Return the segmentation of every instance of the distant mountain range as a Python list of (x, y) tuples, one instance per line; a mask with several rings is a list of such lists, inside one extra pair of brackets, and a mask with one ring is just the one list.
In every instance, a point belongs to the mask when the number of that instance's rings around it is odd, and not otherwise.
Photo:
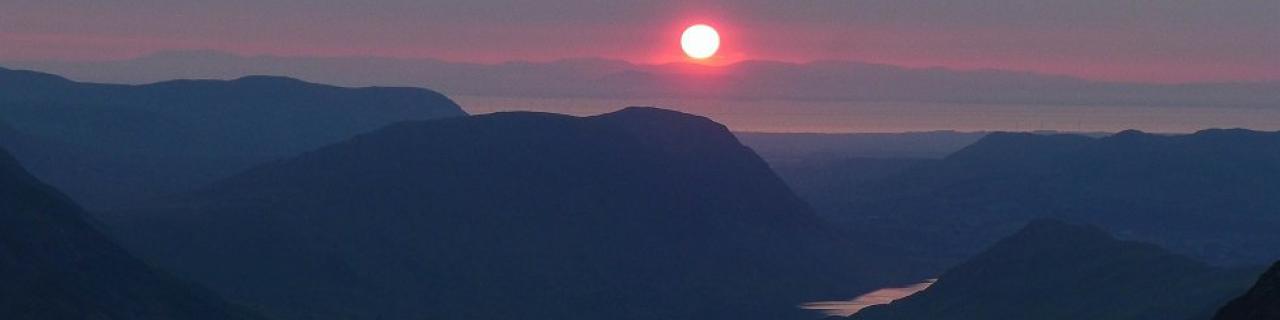
[(940, 159), (977, 141), (988, 133), (981, 132), (931, 131), (927, 132), (882, 133), (785, 133), (735, 132), (738, 138), (771, 164), (798, 165), (817, 162), (836, 161), (854, 158), (897, 158)]
[[(201, 80), (178, 80), (145, 85), (118, 85), (75, 82), (55, 75), (0, 68), (0, 121), (11, 126), (9, 136), (22, 135), (41, 142), (14, 152), (16, 157), (32, 166), (33, 173), (68, 191), (72, 197), (92, 207), (122, 204), (163, 193), (185, 190), (264, 162), (289, 156), (395, 122), (466, 115), (456, 104), (437, 92), (414, 88), (345, 88), (308, 83), (288, 78), (256, 76), (227, 81)], [(95, 159), (90, 165), (63, 166), (34, 160), (51, 151), (35, 149), (50, 147), (59, 149), (59, 153)]]
[(1039, 216), (1095, 224), (1125, 239), (1146, 241), (1217, 264), (1255, 265), (1273, 262), (1280, 250), (1280, 200), (1273, 195), (1280, 194), (1280, 133), (1239, 130), (1208, 130), (1186, 135), (1159, 135), (1128, 131), (1101, 138), (1070, 135), (1042, 135), (1022, 133), (994, 133), (940, 161), (915, 166), (884, 178), (845, 187), (849, 192), (813, 195), (820, 211), (848, 227), (852, 234), (878, 239), (921, 257), (941, 258), (943, 266), (963, 259)]
[(229, 304), (207, 290), (156, 271), (130, 255), (98, 231), (85, 213), (67, 197), (28, 174), (6, 151), (0, 149), (0, 284), (0, 318), (13, 320), (80, 319), (261, 319), (252, 312)]
[[(710, 119), (652, 107), (634, 107), (589, 118), (523, 111), (471, 116), (438, 92), (415, 88), (344, 88), (279, 77), (252, 76), (226, 80), (179, 80), (140, 85), (82, 83), (46, 73), (0, 69), (0, 194), (1, 319), (258, 319), (257, 311), (279, 319), (806, 319), (814, 316), (796, 308), (800, 303), (848, 298), (870, 290), (942, 275), (938, 283), (918, 295), (856, 314), (855, 319), (1206, 319), (1269, 319), (1274, 313), (1274, 269), (1241, 297), (1258, 272), (1249, 268), (1276, 260), (1280, 242), (1280, 132), (1213, 129), (1185, 135), (1160, 135), (1129, 131), (1107, 136), (1039, 133), (778, 134), (734, 133)], [(524, 96), (702, 96), (690, 90), (711, 77), (742, 79), (704, 90), (732, 99), (913, 99), (954, 103), (1167, 104), (1257, 107), (1279, 101), (1271, 84), (1136, 85), (997, 71), (958, 71), (844, 63), (783, 64), (754, 61), (718, 68), (683, 65), (644, 65), (592, 60), (484, 65), (438, 63), (417, 70), (418, 61), (352, 58), (311, 59), (225, 56), (201, 52), (76, 67), (138, 67), (139, 74), (181, 72), (233, 74), (246, 70), (314, 72), (367, 78), (470, 75), (449, 83), (491, 88), (476, 94)], [(786, 81), (824, 76), (834, 85), (809, 88)], [(968, 95), (998, 87), (1010, 89), (975, 101)], [(903, 87), (867, 82), (871, 78), (914, 83)], [(156, 270), (165, 270), (211, 287), (207, 290)], [(91, 220), (77, 202), (100, 214)]]
[(556, 98), (712, 98), (734, 100), (877, 101), (929, 102), (977, 104), (1203, 106), (1212, 107), (1235, 106), (1272, 107), (1280, 104), (1280, 82), (1169, 84), (1102, 82), (1064, 76), (997, 70), (955, 70), (940, 68), (912, 68), (852, 61), (820, 61), (800, 64), (769, 61), (745, 61), (726, 66), (711, 67), (693, 64), (650, 65), (599, 59), (574, 59), (546, 62), (513, 62), (497, 64), (456, 63), (437, 60), (352, 57), (327, 58), (260, 56), (242, 56), (214, 51), (170, 51), (129, 60), (96, 62), (4, 61), (5, 65), (59, 73), (81, 80), (106, 82), (145, 83), (178, 78), (209, 78), (232, 79), (247, 75), (264, 74), (288, 75), (321, 82), (355, 86), (376, 85), (427, 86), (457, 95)]
[(1243, 295), (1233, 300), (1220, 310), (1213, 319), (1218, 320), (1261, 320), (1280, 319), (1280, 262), (1278, 262), (1258, 279), (1256, 284)]
[[(982, 132), (931, 131), (927, 132), (884, 133), (845, 133), (837, 134), (815, 133), (782, 133), (736, 132), (736, 136), (747, 146), (760, 155), (783, 180), (800, 196), (816, 208), (823, 209), (833, 206), (830, 202), (842, 203), (863, 184), (892, 176), (915, 166), (937, 161), (977, 141), (988, 133)], [(828, 214), (833, 210), (818, 210), (818, 214)]]
[(827, 226), (771, 172), (768, 166), (721, 125), (701, 117), (652, 108), (628, 108), (617, 112), (584, 118), (542, 113), (505, 113), (397, 124), (292, 158), (261, 166), (201, 190), (103, 215), (104, 219), (130, 248), (164, 266), (207, 283), (231, 298), (266, 307), (282, 319), (330, 318), (553, 319), (803, 319), (811, 316), (796, 307), (803, 302), (852, 296), (882, 286), (925, 277), (892, 252), (845, 239)]
[(1209, 319), (1217, 307), (1246, 288), (1255, 271), (1251, 269), (1224, 269), (1212, 267), (1187, 257), (1170, 253), (1154, 245), (1116, 240), (1099, 228), (1038, 219), (974, 257), (944, 273), (936, 283), (923, 291), (888, 304), (866, 308), (850, 317), (857, 320), (928, 320), (1051, 319), (1132, 320)]
[(925, 166), (942, 161), (938, 159), (901, 158), (870, 158), (857, 157), (841, 159), (815, 159), (799, 161), (774, 161), (769, 163), (771, 167), (792, 189), (799, 196), (815, 208), (815, 212), (824, 218), (835, 221), (843, 221), (847, 219), (847, 214), (840, 210), (831, 208), (844, 208), (852, 195), (861, 193), (864, 185), (886, 179), (921, 166)]

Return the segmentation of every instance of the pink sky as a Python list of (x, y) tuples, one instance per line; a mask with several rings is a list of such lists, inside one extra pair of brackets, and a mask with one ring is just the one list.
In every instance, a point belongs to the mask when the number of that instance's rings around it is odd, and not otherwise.
[(579, 0), (549, 1), (431, 1), (387, 0), (353, 3), (333, 0), (223, 1), (214, 3), (176, 0), (99, 1), (88, 4), (70, 0), (16, 0), (0, 3), (0, 60), (99, 60), (132, 58), (163, 50), (212, 49), (248, 55), (319, 56), (364, 56), (441, 59), (451, 61), (493, 63), (516, 60), (543, 61), (580, 57), (593, 57), (652, 63), (683, 61), (677, 42), (682, 27), (704, 22), (719, 28), (725, 41), (717, 63), (751, 60), (802, 62), (825, 60), (865, 61), (916, 67), (937, 66), (965, 69), (991, 68), (1073, 75), (1092, 79), (1157, 82), (1280, 80), (1280, 0), (1246, 0), (1227, 2), (1154, 1), (1146, 2), (1086, 0), (1064, 1), (961, 0), (955, 1), (661, 1), (627, 2)]

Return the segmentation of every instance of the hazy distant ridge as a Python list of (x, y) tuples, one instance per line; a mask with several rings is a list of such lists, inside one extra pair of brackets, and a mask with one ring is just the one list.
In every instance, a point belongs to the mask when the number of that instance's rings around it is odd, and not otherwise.
[(53, 74), (0, 68), (0, 121), (12, 127), (0, 139), (35, 175), (64, 190), (83, 204), (91, 207), (124, 203), (160, 193), (178, 192), (269, 160), (288, 156), (395, 122), (467, 115), (458, 105), (445, 96), (427, 89), (382, 87), (346, 88), (272, 76), (250, 76), (229, 80), (174, 80), (145, 85), (98, 84), (73, 81)]
[(822, 61), (800, 64), (766, 61), (745, 61), (722, 67), (708, 67), (692, 64), (649, 65), (602, 59), (571, 59), (548, 62), (512, 62), (497, 64), (456, 63), (437, 60), (354, 57), (316, 58), (311, 57), (241, 56), (214, 51), (172, 51), (129, 60), (101, 62), (5, 61), (0, 64), (59, 73), (84, 81), (145, 83), (177, 78), (212, 78), (229, 79), (252, 74), (280, 74), (316, 81), (346, 85), (394, 85), (431, 87), (455, 95), (562, 98), (569, 97), (618, 98), (707, 98), (840, 101), (892, 101), (1003, 104), (1205, 106), (1280, 107), (1280, 82), (1168, 84), (1149, 84), (1091, 81), (1073, 77), (1001, 70), (956, 70), (941, 68), (912, 68), (852, 61)]
[(1101, 138), (1073, 135), (1041, 135), (1026, 133), (994, 133), (940, 161), (919, 165), (888, 178), (856, 186), (814, 202), (819, 211), (865, 234), (901, 238), (898, 245), (953, 258), (963, 258), (1038, 216), (1095, 224), (1125, 239), (1145, 241), (1216, 264), (1247, 265), (1273, 262), (1280, 247), (1280, 236), (1274, 231), (1280, 228), (1280, 201), (1273, 195), (1280, 194), (1280, 133), (1232, 129), (1213, 129), (1185, 135), (1160, 135), (1129, 131)]

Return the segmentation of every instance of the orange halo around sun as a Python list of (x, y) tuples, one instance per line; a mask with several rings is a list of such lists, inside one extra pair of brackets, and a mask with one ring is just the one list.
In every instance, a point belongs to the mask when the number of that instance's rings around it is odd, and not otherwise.
[(685, 54), (692, 59), (702, 60), (710, 58), (715, 55), (720, 46), (720, 37), (717, 31), (709, 25), (703, 24), (698, 24), (686, 28), (681, 37), (681, 46)]

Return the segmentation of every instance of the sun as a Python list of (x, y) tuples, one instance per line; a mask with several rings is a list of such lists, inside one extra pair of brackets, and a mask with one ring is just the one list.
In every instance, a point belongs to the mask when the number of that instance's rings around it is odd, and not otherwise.
[(709, 25), (703, 24), (699, 24), (688, 27), (683, 33), (681, 39), (681, 46), (686, 55), (694, 59), (701, 60), (710, 58), (718, 51), (720, 44), (720, 37), (717, 31)]

